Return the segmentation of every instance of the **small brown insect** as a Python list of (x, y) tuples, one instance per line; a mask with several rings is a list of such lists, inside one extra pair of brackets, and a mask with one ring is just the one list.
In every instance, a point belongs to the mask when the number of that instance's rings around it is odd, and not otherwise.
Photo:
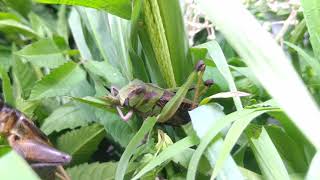
[(6, 104), (0, 99), (0, 134), (7, 138), (9, 145), (19, 154), (27, 161), (28, 161), (33, 168), (54, 167), (54, 168), (60, 166), (67, 164), (71, 161), (71, 156), (58, 150), (54, 148), (45, 134), (41, 130), (37, 128), (35, 124), (30, 120), (22, 113)]

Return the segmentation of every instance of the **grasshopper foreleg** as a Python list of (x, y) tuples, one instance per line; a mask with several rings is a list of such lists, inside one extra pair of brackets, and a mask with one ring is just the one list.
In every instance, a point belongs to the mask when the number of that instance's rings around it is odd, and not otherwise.
[(121, 118), (122, 119), (127, 122), (132, 116), (133, 114), (133, 110), (129, 110), (129, 111), (125, 116), (123, 113), (120, 107), (121, 106), (116, 106), (116, 108), (118, 112), (118, 113)]

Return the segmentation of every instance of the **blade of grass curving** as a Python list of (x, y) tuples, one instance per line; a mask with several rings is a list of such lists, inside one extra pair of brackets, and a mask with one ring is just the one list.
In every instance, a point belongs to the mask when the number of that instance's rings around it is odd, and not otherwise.
[[(229, 90), (235, 92), (237, 91), (237, 89), (232, 75), (230, 71), (229, 66), (225, 57), (219, 45), (216, 41), (210, 41), (210, 42), (197, 46), (200, 48), (207, 48), (209, 54), (212, 59), (216, 65), (218, 69), (228, 83)], [(242, 104), (240, 98), (241, 97), (233, 97), (233, 100), (238, 111), (242, 109)]]
[(96, 9), (104, 10), (112, 14), (114, 14), (121, 17), (126, 19), (130, 19), (131, 13), (131, 1), (129, 0), (93, 0), (89, 1), (85, 0), (35, 0), (35, 1), (40, 3), (55, 4), (59, 4), (72, 5), (90, 7)]
[(307, 180), (309, 180), (320, 179), (320, 175), (319, 171), (320, 165), (320, 152), (318, 151), (314, 156), (311, 163), (309, 167), (309, 169), (305, 178)]
[(319, 23), (320, 15), (320, 4), (318, 0), (301, 0), (301, 4), (303, 9), (304, 18), (306, 21), (307, 26), (309, 34), (310, 34), (310, 39), (312, 46), (313, 52), (314, 50), (315, 57), (318, 57), (318, 61), (320, 61), (319, 56), (320, 58), (320, 21)]
[[(278, 103), (282, 107), (292, 120), (315, 147), (320, 148), (320, 134), (318, 130), (320, 128), (320, 124), (317, 123), (320, 116), (319, 110), (309, 93), (282, 50), (276, 43), (269, 33), (264, 30), (256, 19), (245, 8), (240, 1), (230, 0), (221, 1), (217, 0), (208, 1), (202, 0), (197, 0), (202, 10), (207, 14), (209, 19), (216, 25), (228, 41), (243, 58), (248, 66), (260, 81), (269, 93)], [(308, 114), (308, 119), (304, 119), (306, 114)], [(301, 111), (300, 107), (304, 107), (304, 111)], [(298, 107), (295, 102), (300, 102)]]
[(124, 152), (121, 157), (116, 171), (115, 180), (122, 180), (124, 177), (125, 176), (129, 161), (131, 157), (134, 153), (135, 152), (137, 147), (141, 142), (144, 138), (147, 133), (152, 129), (155, 124), (157, 120), (158, 119), (154, 117), (150, 117), (146, 119), (143, 124), (139, 130), (127, 146)]
[(267, 179), (274, 179), (289, 180), (290, 178), (285, 166), (276, 148), (272, 142), (268, 134), (264, 128), (262, 128), (262, 130), (258, 138), (253, 137), (257, 134), (253, 131), (253, 135), (248, 135), (250, 139), (250, 144), (259, 166), (262, 172), (262, 175)]
[[(201, 106), (189, 112), (192, 121), (192, 125), (194, 130), (197, 134), (199, 138), (203, 138), (208, 131), (208, 129), (218, 123), (221, 118), (225, 116), (223, 111), (223, 107), (218, 104), (208, 104), (210, 105)], [(222, 134), (224, 134), (228, 127), (225, 127), (222, 133), (219, 133), (212, 141), (211, 145), (209, 145), (205, 154), (210, 163), (211, 167), (214, 167), (216, 163), (216, 159), (217, 159), (223, 144)], [(230, 155), (229, 155), (224, 166), (223, 165), (223, 170), (219, 173), (218, 180), (225, 179), (237, 179), (242, 180), (243, 178), (236, 164)]]
[(92, 55), (88, 46), (85, 39), (84, 33), (82, 28), (82, 24), (79, 13), (78, 12), (76, 9), (77, 8), (72, 8), (68, 19), (69, 27), (70, 27), (73, 38), (80, 52), (81, 57), (85, 60), (89, 60), (92, 59)]
[(138, 179), (151, 170), (160, 165), (164, 162), (168, 160), (169, 160), (175, 156), (180, 153), (183, 153), (186, 149), (190, 147), (198, 144), (199, 142), (198, 138), (195, 136), (189, 136), (185, 138), (180, 140), (177, 142), (171, 145), (160, 153), (159, 155), (155, 157), (137, 173), (132, 179), (134, 180)]
[(214, 125), (210, 127), (206, 134), (201, 138), (201, 141), (198, 147), (192, 157), (189, 164), (187, 175), (187, 180), (191, 180), (195, 179), (198, 164), (201, 157), (207, 147), (214, 138), (221, 130), (229, 125), (233, 122), (237, 120), (245, 117), (253, 119), (254, 118), (264, 113), (274, 109), (275, 108), (268, 107), (270, 108), (266, 107), (265, 108), (259, 107), (260, 108), (248, 109), (240, 110), (223, 117), (217, 121)]
[(289, 42), (283, 42), (291, 48), (295, 50), (310, 67), (312, 67), (317, 75), (318, 76), (320, 76), (320, 62), (315, 58), (310, 55), (301, 48), (298, 46)]
[(176, 112), (180, 106), (183, 100), (192, 84), (196, 75), (195, 71), (194, 73), (193, 71), (189, 76), (186, 82), (180, 87), (178, 91), (175, 95), (165, 106), (162, 110), (161, 113), (157, 118), (159, 122), (164, 122), (171, 118)]
[(213, 172), (211, 176), (211, 179), (213, 179), (217, 176), (219, 172), (223, 167), (224, 163), (240, 136), (243, 132), (244, 130), (253, 119), (247, 116), (245, 117), (244, 117), (235, 121), (232, 125), (227, 134), (224, 140), (223, 146), (217, 159)]

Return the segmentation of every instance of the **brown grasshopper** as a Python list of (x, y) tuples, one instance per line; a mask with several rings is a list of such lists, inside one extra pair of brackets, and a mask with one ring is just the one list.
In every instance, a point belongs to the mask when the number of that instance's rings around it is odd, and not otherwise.
[[(7, 138), (9, 145), (19, 154), (27, 161), (28, 161), (33, 168), (54, 167), (59, 167), (61, 172), (62, 165), (68, 164), (71, 160), (71, 156), (58, 150), (54, 148), (45, 134), (35, 126), (35, 124), (30, 120), (21, 112), (9, 106), (0, 99), (0, 134)], [(63, 172), (60, 173), (65, 174), (62, 177), (67, 175)], [(64, 179), (69, 179), (65, 177)]]
[[(115, 87), (111, 87), (111, 93), (105, 97), (106, 101), (111, 102), (115, 107), (120, 117), (125, 121), (129, 120), (133, 114), (133, 112), (137, 112), (139, 114), (143, 117), (158, 115), (161, 111), (164, 106), (172, 99), (175, 94), (172, 90), (168, 89), (164, 89), (150, 83), (145, 83), (140, 80), (136, 79), (125, 86), (119, 90)], [(190, 121), (188, 111), (198, 106), (196, 103), (197, 97), (193, 101), (189, 99), (184, 98), (176, 113), (167, 123), (173, 125), (178, 125), (185, 124)], [(205, 69), (204, 61), (199, 61), (195, 69), (199, 72), (198, 81), (198, 85), (200, 83), (199, 79), (202, 79), (202, 75)], [(206, 89), (213, 84), (213, 80), (206, 80), (205, 83)], [(195, 96), (199, 96), (199, 86), (195, 89), (196, 91)], [(125, 116), (121, 109), (124, 108), (128, 110), (128, 112)]]

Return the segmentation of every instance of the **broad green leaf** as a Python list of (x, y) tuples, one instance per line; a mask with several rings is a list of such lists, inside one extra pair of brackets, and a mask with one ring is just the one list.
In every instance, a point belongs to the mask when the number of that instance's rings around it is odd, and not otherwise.
[[(222, 112), (223, 108), (217, 104), (213, 104), (211, 105), (207, 105), (201, 106), (191, 111), (190, 112), (190, 116), (192, 121), (192, 125), (199, 138), (203, 140), (203, 138), (208, 132), (208, 128), (218, 124), (219, 122), (226, 115)], [(243, 179), (243, 178), (236, 164), (232, 158), (228, 153), (227, 155), (226, 162), (222, 168), (222, 170), (217, 177), (218, 180), (223, 179)], [(218, 135), (213, 141), (212, 145), (208, 146), (206, 155), (212, 167), (214, 167), (219, 156), (222, 148), (223, 139)], [(191, 160), (189, 166), (189, 172), (191, 165)]]
[(144, 20), (146, 28), (154, 53), (162, 75), (165, 80), (168, 87), (176, 87), (176, 82), (172, 65), (169, 49), (168, 42), (166, 38), (165, 29), (163, 21), (164, 21), (161, 16), (160, 9), (158, 2), (153, 0), (146, 0), (143, 4)]
[[(67, 169), (67, 173), (70, 175), (71, 179), (78, 180), (90, 180), (88, 179), (97, 180), (112, 180), (114, 179), (117, 166), (117, 162), (113, 162), (99, 163), (95, 162), (90, 164), (86, 163), (76, 166)], [(137, 165), (133, 164), (129, 166), (127, 173), (131, 173), (135, 170)]]
[(66, 95), (72, 91), (79, 83), (86, 80), (86, 76), (85, 72), (81, 69), (79, 65), (71, 61), (69, 62), (64, 64), (60, 66), (52, 71), (48, 75), (44, 76), (41, 80), (36, 83), (31, 92), (30, 99), (36, 100), (37, 99), (47, 98), (50, 97)]
[(104, 10), (110, 13), (121, 17), (126, 19), (130, 19), (131, 13), (131, 4), (130, 0), (94, 0), (90, 1), (84, 0), (35, 0), (36, 2), (52, 4), (59, 4), (72, 5), (89, 7), (97, 9)]
[(275, 108), (271, 107), (256, 107), (258, 108), (240, 110), (227, 115), (222, 117), (215, 123), (210, 127), (208, 129), (206, 133), (201, 139), (201, 141), (198, 147), (192, 157), (190, 161), (187, 175), (187, 179), (190, 180), (195, 178), (197, 167), (202, 154), (203, 154), (205, 150), (210, 143), (222, 129), (230, 125), (230, 123), (242, 118), (249, 118), (253, 119), (258, 116), (266, 112), (275, 110)]
[(88, 124), (88, 122), (92, 121), (94, 118), (91, 114), (92, 114), (92, 112), (88, 110), (86, 110), (77, 105), (69, 105), (67, 104), (55, 110), (50, 116), (45, 119), (43, 125), (42, 123), (41, 130), (46, 134), (50, 134), (54, 131), (58, 132), (64, 129), (73, 129), (80, 126), (84, 126)]
[(52, 37), (53, 33), (48, 24), (47, 21), (46, 21), (36, 14), (32, 12), (31, 12), (28, 17), (29, 17), (31, 26), (34, 31), (36, 32), (39, 37), (44, 38), (48, 37)]
[[(303, 10), (304, 18), (306, 21), (307, 26), (309, 34), (310, 34), (310, 39), (315, 56), (316, 57), (320, 57), (320, 23), (318, 20), (320, 17), (320, 4), (318, 0), (302, 0), (301, 3)], [(318, 58), (318, 63), (320, 60), (319, 58)]]
[(106, 133), (103, 127), (97, 124), (92, 125), (84, 127), (66, 133), (60, 136), (57, 140), (57, 147), (58, 149), (71, 155), (72, 156), (72, 160), (71, 164), (79, 164), (88, 161), (90, 157), (95, 151), (98, 147), (99, 144), (101, 140), (105, 137)]
[(191, 57), (188, 54), (188, 42), (187, 38), (185, 31), (185, 26), (180, 6), (180, 0), (157, 0), (161, 16), (167, 42), (170, 55), (170, 58), (176, 81), (178, 85), (182, 85), (192, 71), (193, 65), (191, 61)]
[(16, 55), (17, 55), (29, 62), (38, 66), (42, 67), (55, 68), (61, 65), (67, 61), (63, 55), (63, 51), (58, 48), (53, 39), (42, 39), (25, 47), (24, 48), (17, 52), (16, 51)]
[(4, 98), (5, 102), (12, 106), (15, 106), (15, 99), (13, 94), (13, 90), (11, 84), (9, 76), (6, 71), (0, 68), (0, 73), (2, 82), (2, 86)]
[(29, 27), (15, 20), (0, 20), (0, 31), (2, 31), (6, 33), (20, 33), (27, 36), (33, 37), (37, 37), (38, 35)]
[(100, 62), (96, 61), (86, 61), (88, 62), (84, 63), (85, 68), (89, 70), (92, 73), (100, 77), (105, 81), (106, 81), (108, 86), (110, 87), (112, 85), (117, 87), (120, 88), (127, 84), (127, 82), (126, 80), (118, 70), (105, 61)]
[[(210, 42), (203, 44), (198, 47), (203, 48), (207, 48), (208, 52), (209, 55), (216, 65), (216, 66), (222, 75), (228, 83), (229, 90), (235, 92), (237, 91), (237, 89), (231, 73), (226, 59), (219, 45), (216, 41), (210, 41)], [(238, 111), (242, 109), (242, 106), (241, 101), (239, 97), (233, 97), (233, 100)], [(210, 77), (213, 78), (215, 77)]]
[[(20, 179), (27, 180), (40, 180), (40, 179), (28, 164), (14, 151), (11, 151), (0, 158), (0, 159), (1, 179), (12, 180)], [(13, 173), (13, 171), (17, 171), (19, 173)]]
[(252, 149), (263, 175), (266, 179), (281, 179), (285, 180), (285, 179), (289, 180), (290, 178), (285, 166), (277, 150), (268, 135), (268, 134), (264, 128), (262, 128), (262, 131), (258, 138), (257, 138), (253, 136), (249, 135), (251, 148)]
[[(282, 50), (268, 32), (263, 29), (260, 24), (244, 7), (240, 1), (228, 0), (221, 1), (217, 0), (208, 1), (202, 0), (196, 0), (200, 8), (216, 26), (230, 44), (244, 60), (245, 62), (268, 92), (278, 103), (302, 132), (312, 143), (315, 147), (320, 148), (320, 135), (318, 129), (320, 129), (320, 124), (317, 123), (320, 115), (320, 111), (301, 80)], [(308, 120), (304, 119), (306, 114), (308, 114)], [(300, 107), (304, 107), (304, 111), (301, 111)], [(295, 102), (300, 102), (298, 107)], [(237, 19), (235, 22), (235, 16)]]
[(6, 2), (10, 7), (18, 12), (25, 17), (27, 17), (28, 13), (31, 11), (32, 4), (31, 0), (4, 0), (4, 2)]
[(195, 137), (189, 136), (185, 138), (180, 140), (177, 142), (171, 145), (162, 151), (159, 155), (155, 157), (136, 174), (132, 179), (138, 179), (148, 172), (152, 170), (166, 161), (170, 160), (175, 156), (181, 153), (184, 153), (185, 150), (190, 147), (198, 144), (199, 142), (197, 138), (198, 137)]
[(135, 152), (137, 147), (141, 142), (144, 138), (147, 133), (151, 130), (157, 121), (157, 118), (153, 117), (150, 117), (146, 119), (140, 129), (135, 135), (130, 142), (122, 155), (118, 164), (115, 176), (115, 180), (122, 180), (124, 177), (126, 173), (128, 167), (129, 161), (131, 157), (134, 153)]
[(313, 158), (311, 164), (310, 164), (308, 172), (305, 178), (306, 180), (310, 180), (319, 179), (320, 177), (319, 169), (320, 165), (320, 155), (318, 151)]
[(37, 75), (35, 71), (35, 68), (28, 62), (23, 63), (19, 57), (15, 55), (13, 55), (12, 64), (13, 70), (13, 74), (15, 78), (15, 82), (17, 85), (21, 90), (21, 95), (24, 99), (25, 98), (29, 97), (31, 90), (35, 83), (38, 79)]

